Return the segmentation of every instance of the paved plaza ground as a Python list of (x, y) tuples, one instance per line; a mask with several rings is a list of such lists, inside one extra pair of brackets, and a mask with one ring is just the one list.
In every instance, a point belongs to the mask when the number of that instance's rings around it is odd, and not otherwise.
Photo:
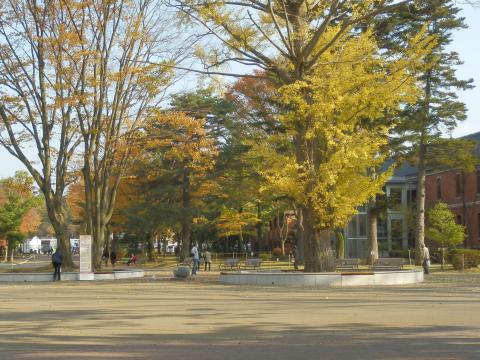
[(334, 359), (338, 360), (375, 359), (480, 359), (480, 274), (438, 274), (427, 276), (425, 284), (374, 288), (326, 289), (308, 289), (230, 286), (217, 284), (218, 274), (200, 274), (195, 280), (181, 281), (168, 280), (168, 273), (149, 274), (145, 280), (108, 282), (76, 282), (17, 284), (0, 284), (0, 359), (187, 359), (191, 360), (222, 359), (234, 360), (241, 359)]

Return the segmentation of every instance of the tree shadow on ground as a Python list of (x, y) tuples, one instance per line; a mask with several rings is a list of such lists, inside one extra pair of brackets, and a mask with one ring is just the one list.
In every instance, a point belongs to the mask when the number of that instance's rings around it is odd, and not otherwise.
[[(478, 328), (458, 326), (387, 327), (364, 323), (330, 324), (320, 328), (297, 325), (293, 326), (280, 322), (259, 322), (248, 325), (226, 325), (207, 331), (195, 332), (196, 323), (189, 324), (190, 333), (169, 333), (159, 329), (157, 333), (137, 333), (133, 325), (131, 334), (100, 336), (88, 335), (90, 325), (82, 325), (76, 330), (84, 335), (62, 335), (61, 329), (54, 334), (43, 331), (39, 328), (24, 328), (21, 335), (3, 330), (0, 345), (1, 357), (12, 359), (50, 359), (54, 357), (101, 359), (161, 359), (165, 358), (206, 360), (227, 359), (231, 360), (260, 359), (320, 359), (324, 360), (403, 359), (480, 359), (480, 341), (478, 337)], [(94, 321), (108, 313), (99, 310), (99, 314), (78, 314)], [(49, 312), (39, 318), (61, 317), (61, 313)], [(112, 326), (124, 326), (131, 325), (121, 321), (110, 324)]]

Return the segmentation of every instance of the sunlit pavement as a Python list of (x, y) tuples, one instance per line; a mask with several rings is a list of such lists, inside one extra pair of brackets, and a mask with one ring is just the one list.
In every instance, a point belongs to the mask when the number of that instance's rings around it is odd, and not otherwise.
[(146, 280), (111, 282), (77, 282), (30, 284), (0, 284), (0, 359), (164, 359), (303, 359), (480, 359), (480, 274), (429, 275), (425, 284), (418, 285), (372, 288), (335, 289), (290, 289), (262, 287), (225, 286), (218, 284), (214, 273), (202, 273), (195, 280), (179, 281), (169, 280), (168, 272), (150, 273)]

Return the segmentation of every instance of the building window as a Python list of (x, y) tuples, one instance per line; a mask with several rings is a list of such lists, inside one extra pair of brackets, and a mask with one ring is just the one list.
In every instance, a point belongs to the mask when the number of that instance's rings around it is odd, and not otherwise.
[(477, 169), (476, 174), (476, 182), (477, 194), (480, 194), (480, 169)]
[(460, 173), (457, 173), (456, 176), (456, 196), (459, 197), (462, 195), (462, 177)]
[(367, 236), (367, 218), (366, 214), (357, 214), (352, 217), (348, 225), (348, 237), (351, 238), (362, 238)]
[(366, 237), (367, 235), (366, 226), (367, 228), (367, 216), (365, 215), (359, 214), (358, 216), (357, 214), (359, 226), (358, 231), (359, 237)]
[(391, 231), (392, 249), (394, 250), (398, 250), (402, 249), (403, 237), (403, 220), (401, 219), (392, 219), (391, 222)]
[(462, 224), (462, 217), (461, 215), (457, 215), (456, 218), (456, 223), (460, 225)]
[(441, 179), (442, 178), (438, 178), (436, 179), (436, 183), (437, 199), (440, 200), (441, 200), (442, 196)]
[(355, 238), (358, 236), (357, 227), (357, 217), (355, 216), (353, 216), (350, 221), (348, 225), (348, 236), (351, 238)]
[(408, 190), (407, 191), (407, 199), (409, 204), (414, 203), (416, 200), (416, 189), (410, 189)]
[(377, 220), (377, 235), (379, 239), (381, 238), (386, 239), (388, 234), (387, 231), (387, 223), (385, 217), (379, 217)]
[(477, 218), (478, 216), (477, 223), (478, 236), (480, 239), (480, 213), (478, 213)]
[(389, 191), (389, 197), (388, 201), (389, 203), (389, 209), (394, 210), (398, 210), (399, 206), (400, 208), (402, 204), (402, 188), (391, 187)]

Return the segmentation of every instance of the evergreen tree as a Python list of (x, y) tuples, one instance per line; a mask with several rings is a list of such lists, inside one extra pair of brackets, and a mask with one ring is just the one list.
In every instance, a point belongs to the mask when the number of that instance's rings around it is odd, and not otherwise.
[(457, 91), (472, 88), (472, 80), (460, 80), (456, 74), (456, 67), (462, 64), (458, 54), (448, 48), (452, 40), (452, 32), (465, 27), (464, 18), (459, 16), (460, 10), (452, 0), (423, 0), (407, 6), (400, 7), (396, 13), (389, 19), (384, 21), (382, 31), (389, 34), (384, 39), (391, 52), (397, 52), (409, 38), (421, 28), (426, 26), (429, 34), (433, 36), (434, 45), (424, 60), (424, 65), (418, 74), (418, 81), (422, 89), (422, 94), (417, 102), (412, 105), (407, 105), (401, 114), (401, 120), (396, 130), (401, 135), (403, 143), (411, 143), (413, 151), (413, 161), (418, 167), (417, 201), (416, 220), (416, 260), (417, 266), (421, 261), (420, 246), (424, 244), (425, 228), (425, 183), (426, 171), (428, 166), (427, 157), (431, 145), (439, 139), (444, 131), (452, 131), (459, 122), (466, 119), (466, 105), (458, 100)]

